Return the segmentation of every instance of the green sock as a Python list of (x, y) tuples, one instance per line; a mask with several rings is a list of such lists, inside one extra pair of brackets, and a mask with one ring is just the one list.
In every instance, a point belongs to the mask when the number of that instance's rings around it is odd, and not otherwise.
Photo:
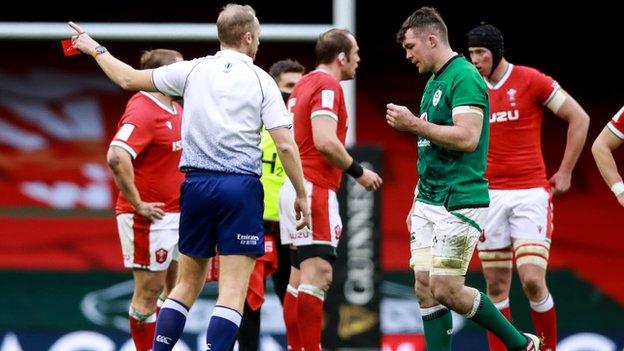
[(478, 292), (478, 297), (475, 293), (475, 305), (470, 313), (466, 317), (482, 326), (497, 336), (506, 346), (510, 350), (523, 350), (526, 346), (528, 342), (527, 338), (512, 325), (511, 322), (506, 319), (485, 294)]
[(426, 350), (431, 351), (451, 351), (452, 327), (452, 317), (450, 311), (442, 306), (438, 305), (431, 308), (420, 309), (422, 317), (426, 343)]

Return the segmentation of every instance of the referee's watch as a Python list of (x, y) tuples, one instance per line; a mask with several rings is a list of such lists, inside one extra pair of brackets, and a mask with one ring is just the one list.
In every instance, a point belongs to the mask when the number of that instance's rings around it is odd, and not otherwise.
[(93, 58), (97, 57), (97, 56), (106, 52), (107, 52), (107, 50), (104, 46), (100, 45), (96, 47), (95, 47), (91, 54)]

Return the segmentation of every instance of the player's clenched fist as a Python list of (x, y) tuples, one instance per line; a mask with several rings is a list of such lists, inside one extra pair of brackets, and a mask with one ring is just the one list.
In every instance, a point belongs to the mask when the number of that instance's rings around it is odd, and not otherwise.
[(407, 107), (390, 103), (385, 107), (387, 107), (386, 116), (387, 123), (392, 127), (400, 131), (413, 130), (412, 125), (419, 122), (419, 119), (415, 117), (411, 111)]

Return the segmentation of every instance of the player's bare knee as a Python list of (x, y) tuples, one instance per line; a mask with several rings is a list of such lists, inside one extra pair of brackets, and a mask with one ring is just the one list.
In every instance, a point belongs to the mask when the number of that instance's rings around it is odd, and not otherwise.
[(326, 276), (321, 287), (321, 289), (322, 289), (326, 292), (328, 291), (332, 283), (332, 275), (331, 273), (327, 276)]
[(501, 280), (495, 280), (493, 281), (487, 281), (486, 286), (487, 286), (486, 290), (488, 295), (493, 301), (498, 302), (506, 299), (509, 295), (509, 285), (505, 282)]
[(291, 272), (289, 278), (288, 284), (293, 287), (296, 288), (299, 286), (300, 282), (300, 270), (293, 267), (291, 267)]
[(535, 301), (540, 299), (544, 297), (547, 293), (547, 289), (545, 279), (546, 278), (539, 274), (527, 274), (521, 277), (521, 282), (526, 295), (531, 301)]
[(172, 291), (176, 291), (180, 292), (183, 291), (185, 296), (198, 296), (201, 291), (203, 287), (203, 283), (199, 283), (195, 280), (183, 279), (179, 279)]
[(454, 300), (452, 295), (450, 291), (445, 288), (441, 287), (432, 287), (431, 293), (432, 293), (433, 298), (441, 304), (448, 307), (452, 309), (453, 307)]
[(236, 286), (230, 285), (228, 286), (224, 286), (219, 288), (219, 300), (226, 296), (229, 300), (236, 301), (240, 301), (244, 300), (247, 291), (245, 287), (240, 286)]
[(432, 284), (430, 288), (431, 289), (431, 293), (435, 299), (442, 302), (442, 301), (447, 300), (450, 294), (450, 292), (448, 288), (448, 286), (441, 284)]
[(134, 285), (133, 304), (140, 304), (144, 306), (150, 306), (156, 303), (158, 297), (164, 287), (164, 275), (160, 274), (160, 272), (136, 271), (134, 273)]
[(414, 272), (415, 280), (414, 287), (418, 300), (420, 306), (424, 308), (433, 306), (437, 304), (435, 300), (432, 295), (429, 283), (429, 275), (428, 271), (421, 271), (415, 269)]
[(142, 287), (143, 288), (135, 289), (132, 300), (132, 307), (136, 310), (142, 313), (146, 313), (154, 311), (156, 308), (157, 301), (160, 291), (156, 291), (150, 288)]
[(140, 292), (140, 298), (147, 301), (153, 301), (155, 304), (158, 297), (162, 291), (164, 286), (164, 284), (154, 283), (143, 287)]
[(547, 290), (545, 277), (546, 273), (545, 267), (535, 264), (526, 263), (518, 267), (519, 274), (523, 289), (527, 297), (532, 301), (537, 301), (541, 300), (547, 296)]
[[(426, 272), (415, 272), (415, 285), (418, 287), (429, 288), (430, 281), (429, 276)], [(423, 273), (425, 274), (420, 274)]]
[(420, 306), (424, 308), (429, 307), (431, 307), (437, 304), (437, 302), (433, 296), (433, 295), (429, 286), (427, 285), (425, 286), (416, 284), (415, 287), (416, 295)]
[(333, 272), (331, 263), (319, 257), (313, 257), (302, 262), (300, 272), (301, 284), (309, 284), (326, 291), (328, 290), (332, 282)]
[(430, 288), (433, 298), (441, 303), (446, 306), (452, 305), (455, 292), (451, 285), (443, 279), (436, 279), (430, 283)]
[(330, 286), (332, 282), (333, 276), (332, 268), (330, 264), (326, 264), (328, 265), (323, 265), (317, 268), (317, 275), (318, 279), (316, 282), (318, 287), (322, 289), (324, 291), (328, 291)]

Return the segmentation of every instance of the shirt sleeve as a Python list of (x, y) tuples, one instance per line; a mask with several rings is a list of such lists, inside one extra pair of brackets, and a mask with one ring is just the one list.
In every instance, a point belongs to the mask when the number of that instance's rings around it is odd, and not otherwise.
[(187, 78), (193, 69), (199, 62), (200, 59), (195, 59), (190, 61), (181, 61), (169, 65), (156, 68), (152, 72), (152, 80), (154, 85), (158, 91), (166, 95), (173, 96), (183, 96)]
[(150, 144), (153, 138), (153, 126), (151, 122), (151, 113), (137, 100), (131, 100), (127, 106), (125, 112), (120, 121), (118, 130), (110, 144), (112, 146), (116, 146), (121, 148), (128, 152), (134, 159)]
[(483, 80), (476, 70), (471, 74), (461, 75), (454, 83), (451, 98), (451, 107), (454, 109), (463, 106), (475, 106), (479, 107), (485, 111), (488, 106), (488, 100), (487, 89)]
[(623, 140), (624, 140), (624, 106), (615, 114), (607, 125), (607, 128), (612, 132), (618, 137)]
[(543, 105), (547, 105), (554, 96), (556, 92), (560, 90), (559, 84), (551, 77), (539, 71), (534, 69), (533, 72), (531, 82), (531, 87), (534, 91), (537, 98), (538, 103)]
[(340, 83), (327, 79), (320, 82), (320, 86), (311, 96), (310, 104), (311, 118), (323, 115), (328, 116), (337, 121), (339, 120), (339, 109), (341, 105), (342, 93)]
[(261, 114), (262, 120), (267, 130), (270, 130), (281, 127), (286, 127), (290, 128), (292, 125), (292, 119), (289, 115), (285, 105), (278, 87), (274, 80), (267, 75), (265, 79), (266, 83), (264, 84), (265, 88)]

